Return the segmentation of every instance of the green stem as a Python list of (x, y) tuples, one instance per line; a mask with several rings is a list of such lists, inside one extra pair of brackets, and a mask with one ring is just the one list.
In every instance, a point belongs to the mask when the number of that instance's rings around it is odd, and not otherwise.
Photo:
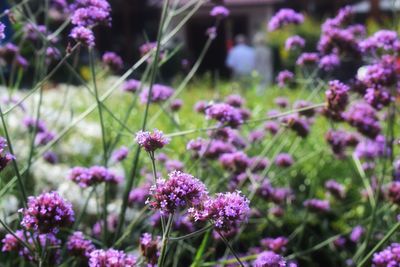
[(158, 265), (159, 267), (163, 267), (164, 265), (165, 258), (167, 249), (167, 246), (169, 238), (170, 233), (172, 228), (173, 220), (174, 215), (173, 214), (169, 215), (169, 216), (166, 228), (166, 230), (163, 235), (162, 241), (162, 245), (159, 259), (158, 260)]

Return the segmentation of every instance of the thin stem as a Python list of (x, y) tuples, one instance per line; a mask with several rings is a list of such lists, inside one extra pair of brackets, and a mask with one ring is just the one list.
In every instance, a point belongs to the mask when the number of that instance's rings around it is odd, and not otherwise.
[(238, 256), (233, 248), (229, 242), (219, 230), (216, 230), (216, 231), (219, 235), (223, 241), (227, 246), (236, 259), (238, 263), (239, 263), (241, 267), (244, 267), (244, 265), (240, 259), (240, 257)]
[(166, 230), (163, 235), (162, 244), (159, 260), (158, 258), (158, 266), (163, 267), (165, 259), (167, 247), (168, 242), (170, 233), (172, 228), (173, 219), (174, 215), (173, 214), (169, 215), (169, 216), (166, 228)]

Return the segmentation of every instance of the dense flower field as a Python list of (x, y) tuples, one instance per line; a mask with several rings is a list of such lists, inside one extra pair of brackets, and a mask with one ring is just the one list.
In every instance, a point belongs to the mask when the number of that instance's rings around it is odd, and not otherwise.
[[(204, 54), (192, 64), (186, 74), (168, 85), (159, 81), (158, 72), (174, 55), (166, 46), (183, 24), (167, 28), (177, 7), (164, 0), (157, 39), (139, 47), (142, 59), (128, 67), (115, 52), (107, 52), (96, 60), (96, 40), (93, 30), (101, 25), (110, 27), (112, 6), (105, 0), (76, 0), (71, 2), (54, 0), (32, 12), (29, 1), (21, 1), (2, 14), (8, 17), (15, 32), (11, 40), (0, 45), (1, 73), (0, 136), (0, 232), (1, 240), (0, 266), (79, 266), (102, 267), (147, 266), (251, 266), (259, 267), (308, 266), (400, 266), (399, 227), (398, 206), (400, 202), (400, 160), (397, 156), (399, 63), (400, 40), (396, 31), (387, 28), (369, 34), (364, 26), (354, 23), (352, 8), (344, 7), (333, 17), (322, 23), (320, 39), (312, 51), (305, 50), (306, 40), (300, 35), (290, 36), (282, 46), (297, 59), (295, 70), (281, 70), (272, 86), (262, 95), (256, 94), (257, 81), (244, 89), (234, 83), (212, 83), (206, 78), (198, 79), (195, 75)], [(304, 22), (304, 15), (290, 9), (280, 9), (265, 26), (269, 32), (278, 32), (287, 27), (296, 27)], [(218, 1), (210, 1), (215, 4), (209, 15), (215, 18), (215, 27), (209, 28), (204, 53), (216, 37), (216, 29), (230, 11)], [(53, 85), (53, 76), (61, 67), (66, 68), (66, 76), (79, 82), (78, 86), (67, 83)], [(89, 74), (77, 71), (77, 60), (80, 54), (88, 54)], [(350, 62), (355, 66), (344, 79), (335, 71)], [(185, 11), (195, 11), (206, 2), (197, 0), (184, 5)], [(27, 90), (19, 90), (26, 76), (32, 76)], [(6, 27), (0, 23), (0, 39), (6, 39)], [(39, 18), (44, 18), (43, 24), (36, 24)], [(183, 22), (194, 13), (188, 12)]]

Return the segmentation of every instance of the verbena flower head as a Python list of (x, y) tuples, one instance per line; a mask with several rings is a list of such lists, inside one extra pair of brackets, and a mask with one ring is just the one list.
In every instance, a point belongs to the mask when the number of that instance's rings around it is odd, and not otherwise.
[[(57, 239), (55, 235), (51, 233), (45, 234), (39, 234), (35, 233), (33, 234), (28, 231), (18, 230), (15, 232), (15, 236), (11, 234), (6, 234), (3, 240), (2, 252), (17, 252), (19, 256), (24, 257), (28, 261), (32, 263), (38, 264), (36, 253), (39, 251), (35, 251), (35, 245), (40, 244), (42, 252), (49, 254), (45, 261), (50, 264), (57, 265), (60, 261), (61, 257), (60, 256), (61, 252), (60, 248), (61, 244), (61, 240)], [(23, 241), (31, 247), (34, 248), (33, 253), (27, 248), (21, 244), (19, 240)]]
[(71, 203), (65, 200), (56, 192), (52, 192), (48, 193), (44, 193), (36, 197), (28, 197), (27, 208), (20, 210), (23, 216), (21, 224), (26, 230), (36, 231), (40, 233), (57, 233), (61, 227), (69, 227), (74, 221), (74, 213)]
[(89, 168), (78, 167), (74, 167), (69, 173), (67, 177), (70, 180), (76, 183), (80, 186), (84, 188), (97, 184), (105, 182), (106, 183), (117, 184), (121, 182), (123, 178), (112, 171), (102, 166), (93, 166)]
[(305, 40), (301, 37), (297, 35), (296, 35), (289, 37), (285, 42), (285, 49), (288, 51), (296, 50), (300, 50), (300, 49), (304, 48), (305, 44)]
[(79, 231), (77, 231), (72, 234), (68, 239), (66, 246), (69, 254), (77, 257), (85, 259), (89, 259), (90, 255), (90, 253), (96, 249), (94, 245), (90, 240), (86, 239), (83, 233)]
[(337, 68), (340, 64), (340, 58), (335, 54), (329, 54), (322, 57), (321, 58), (319, 62), (319, 68), (325, 71), (331, 71)]
[(171, 101), (170, 106), (171, 111), (176, 112), (180, 110), (182, 108), (183, 104), (183, 100), (179, 99), (173, 99), (175, 100)]
[(115, 151), (114, 151), (112, 155), (112, 159), (117, 162), (120, 162), (127, 158), (127, 157), (129, 153), (129, 149), (127, 147), (123, 146), (121, 147)]
[(144, 233), (140, 238), (140, 248), (142, 256), (146, 259), (150, 267), (151, 266), (156, 266), (159, 256), (160, 252), (161, 238), (160, 236), (156, 236), (155, 238), (149, 233)]
[(232, 127), (236, 127), (240, 125), (243, 121), (242, 115), (239, 109), (236, 108), (224, 103), (219, 103), (211, 105), (209, 108), (208, 107), (205, 111), (206, 117), (208, 119), (213, 119), (218, 121), (222, 124), (224, 124), (228, 125)]
[(279, 124), (277, 122), (273, 121), (267, 121), (264, 125), (265, 130), (266, 130), (272, 134), (273, 135), (277, 134), (277, 133), (279, 130)]
[(228, 95), (225, 99), (225, 103), (226, 103), (234, 107), (238, 108), (242, 107), (245, 103), (246, 102), (245, 99), (241, 96), (237, 94), (230, 94), (232, 95)]
[(332, 111), (335, 112), (340, 112), (344, 111), (348, 103), (348, 95), (349, 87), (346, 85), (337, 80), (334, 80), (329, 82), (329, 87), (325, 94), (326, 96), (327, 104), (327, 108)]
[(319, 60), (319, 55), (316, 53), (312, 53), (306, 52), (308, 53), (302, 53), (298, 58), (296, 61), (296, 64), (300, 66), (306, 66), (315, 65)]
[(40, 120), (37, 121), (37, 120), (31, 117), (25, 117), (22, 122), (24, 126), (25, 127), (31, 132), (35, 130), (35, 128), (37, 133), (38, 133), (46, 131), (46, 125), (44, 121)]
[(249, 167), (250, 163), (250, 159), (245, 153), (241, 151), (236, 151), (238, 152), (228, 153), (223, 154), (219, 157), (219, 161), (224, 168), (232, 171), (236, 173), (241, 173), (246, 171), (247, 167)]
[(144, 205), (147, 198), (148, 198), (150, 190), (150, 184), (146, 183), (134, 189), (133, 189), (130, 191), (128, 201), (129, 205)]
[(387, 196), (391, 202), (395, 204), (400, 205), (400, 182), (398, 181), (394, 181), (390, 183), (386, 186), (387, 188)]
[(85, 46), (90, 47), (90, 48), (95, 46), (95, 38), (93, 33), (92, 30), (89, 29), (81, 26), (77, 26), (72, 29), (70, 34), (69, 36), (77, 42), (80, 43)]
[(277, 155), (275, 160), (275, 164), (280, 167), (291, 167), (289, 166), (293, 165), (294, 161), (291, 155), (286, 153), (281, 153)]
[(111, 249), (106, 250), (100, 249), (99, 250), (95, 250), (90, 253), (89, 263), (89, 267), (132, 267), (136, 266), (136, 257), (129, 255), (125, 254), (125, 252), (119, 250)]
[(5, 37), (5, 26), (4, 24), (0, 22), (0, 40), (4, 39)]
[(330, 204), (328, 200), (312, 199), (310, 199), (303, 202), (304, 206), (311, 211), (315, 212), (324, 213), (330, 211)]
[(376, 138), (380, 134), (381, 130), (380, 124), (376, 112), (368, 103), (359, 102), (352, 105), (349, 109), (344, 115), (347, 122), (352, 126), (356, 128), (362, 134), (372, 139)]
[(298, 13), (291, 9), (285, 8), (283, 8), (278, 11), (270, 20), (268, 24), (268, 30), (270, 31), (274, 31), (279, 29), (287, 25), (292, 24), (301, 24), (304, 22), (304, 18), (302, 14)]
[(230, 12), (226, 7), (222, 6), (214, 6), (210, 12), (210, 15), (214, 17), (218, 17), (223, 18), (229, 16)]
[(183, 171), (184, 167), (184, 163), (178, 160), (167, 160), (165, 163), (165, 167), (168, 172), (177, 171)]
[(400, 41), (396, 32), (389, 30), (379, 30), (365, 40), (361, 42), (360, 46), (363, 52), (366, 52), (374, 54), (377, 53), (377, 54), (398, 53), (400, 50)]
[(153, 152), (158, 149), (162, 148), (170, 142), (170, 139), (164, 136), (163, 132), (156, 129), (154, 129), (153, 132), (139, 131), (136, 135), (135, 139), (138, 144), (148, 152)]
[(374, 88), (381, 86), (394, 86), (397, 81), (398, 75), (396, 71), (396, 62), (394, 58), (390, 56), (383, 56), (381, 60), (377, 63), (372, 65), (365, 66), (364, 74), (360, 79), (366, 86)]
[(380, 87), (376, 87), (378, 88), (368, 88), (364, 96), (365, 101), (373, 107), (378, 110), (380, 110), (384, 107), (389, 105), (393, 99), (389, 91), (384, 88)]
[(224, 231), (229, 231), (238, 228), (240, 224), (247, 220), (250, 212), (249, 203), (251, 202), (237, 190), (236, 192), (218, 193), (215, 198), (212, 198), (204, 202), (203, 206), (201, 210), (192, 209), (188, 210), (195, 220), (203, 220), (208, 219), (212, 221), (216, 229)]
[(26, 38), (30, 41), (34, 42), (40, 40), (41, 36), (45, 36), (48, 34), (47, 29), (45, 25), (37, 25), (33, 23), (27, 23), (24, 28), (24, 34)]
[(399, 266), (400, 264), (400, 244), (398, 243), (393, 243), (381, 251), (374, 253), (372, 259), (372, 267), (384, 267)]
[(168, 180), (158, 179), (156, 185), (153, 185), (150, 190), (150, 199), (147, 201), (150, 206), (155, 209), (159, 209), (162, 214), (171, 214), (175, 212), (180, 208), (193, 207), (202, 203), (207, 197), (208, 193), (205, 185), (198, 179), (189, 174), (178, 171), (174, 171), (168, 174)]
[[(171, 97), (173, 94), (174, 90), (170, 87), (163, 85), (158, 84), (154, 84), (151, 91), (150, 102), (151, 103), (156, 103), (164, 101)], [(146, 104), (148, 100), (150, 88), (146, 88), (141, 92), (140, 96), (140, 100), (142, 104)]]
[(341, 184), (337, 182), (334, 180), (329, 180), (325, 182), (325, 187), (329, 193), (330, 193), (334, 196), (339, 199), (343, 199), (345, 196), (345, 187)]
[(6, 139), (0, 136), (0, 172), (15, 158), (12, 154), (5, 152), (6, 146), (7, 148), (7, 143)]
[(365, 229), (360, 225), (358, 225), (354, 227), (351, 232), (349, 238), (353, 243), (358, 243), (360, 240), (362, 236), (365, 232)]
[[(106, 222), (107, 227), (107, 231), (110, 233), (114, 233), (117, 229), (118, 225), (118, 216), (114, 213), (112, 213), (108, 215)], [(101, 219), (95, 223), (92, 228), (92, 232), (95, 237), (97, 238), (101, 238), (103, 232), (104, 226), (104, 219)]]
[(285, 97), (278, 97), (274, 99), (274, 103), (278, 106), (282, 108), (286, 108), (289, 104), (289, 100)]
[(102, 57), (102, 62), (109, 68), (114, 71), (118, 71), (122, 69), (123, 67), (123, 61), (121, 57), (114, 52), (105, 52)]
[(125, 81), (122, 86), (122, 91), (126, 92), (130, 92), (134, 93), (135, 92), (140, 88), (141, 84), (141, 82), (137, 80), (133, 79), (128, 79), (130, 80)]
[(286, 246), (288, 243), (288, 239), (285, 237), (278, 237), (276, 238), (265, 238), (260, 241), (261, 246), (265, 247), (267, 249), (272, 251), (276, 253), (280, 253), (285, 251), (286, 250)]
[(78, 0), (72, 5), (73, 13), (71, 19), (71, 23), (78, 26), (91, 27), (97, 24), (105, 24), (110, 26), (111, 22), (111, 15), (110, 17), (111, 8), (109, 4), (106, 0)]
[(260, 253), (257, 258), (253, 263), (253, 266), (256, 267), (284, 267), (289, 266), (284, 258), (278, 254), (275, 253), (271, 251), (267, 251)]
[(47, 130), (42, 132), (37, 133), (35, 140), (35, 144), (39, 146), (42, 146), (47, 144), (53, 140), (55, 138), (56, 134), (54, 132), (48, 131)]
[(358, 157), (359, 159), (372, 160), (383, 156), (388, 155), (389, 151), (386, 145), (386, 140), (384, 136), (382, 135), (377, 135), (375, 139), (371, 139), (365, 138), (361, 141), (358, 144), (354, 152), (354, 155)]

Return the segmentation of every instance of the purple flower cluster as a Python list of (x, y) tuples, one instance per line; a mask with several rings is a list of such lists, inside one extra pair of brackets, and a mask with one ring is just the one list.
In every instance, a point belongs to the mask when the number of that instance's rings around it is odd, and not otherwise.
[(285, 8), (283, 8), (278, 11), (270, 20), (268, 24), (268, 30), (270, 31), (274, 31), (279, 29), (287, 25), (292, 24), (302, 24), (304, 21), (304, 16), (301, 14), (291, 9)]
[(321, 58), (319, 62), (319, 68), (325, 71), (331, 71), (337, 68), (340, 64), (340, 57), (335, 54), (329, 54), (322, 57)]
[(183, 100), (179, 99), (175, 99), (171, 101), (170, 105), (170, 109), (172, 112), (176, 112), (180, 110), (182, 108), (183, 104)]
[(329, 180), (325, 182), (325, 187), (327, 191), (335, 197), (339, 199), (343, 199), (344, 198), (346, 193), (345, 191), (345, 187), (341, 184), (337, 182), (334, 180)]
[(137, 80), (133, 79), (128, 79), (130, 80), (125, 81), (122, 86), (122, 91), (127, 92), (131, 92), (133, 93), (140, 89), (141, 83), (141, 82)]
[(308, 136), (310, 129), (310, 122), (311, 121), (306, 118), (301, 117), (295, 114), (291, 115), (289, 115), (281, 119), (282, 123), (286, 124), (287, 127), (293, 131), (299, 136), (304, 138)]
[(341, 130), (330, 130), (326, 133), (325, 137), (333, 152), (333, 153), (339, 157), (343, 157), (344, 155), (345, 149), (348, 147), (352, 147), (356, 146), (359, 142), (358, 138), (355, 134), (351, 133)]
[(236, 151), (238, 152), (228, 153), (223, 154), (219, 157), (219, 161), (224, 168), (232, 171), (235, 173), (241, 173), (245, 172), (245, 171), (250, 164), (250, 159), (245, 153), (241, 151)]
[(284, 258), (278, 254), (275, 253), (271, 251), (266, 251), (261, 253), (260, 253), (257, 258), (253, 263), (253, 267), (285, 267), (289, 266)]
[(387, 150), (386, 145), (386, 140), (384, 136), (382, 135), (378, 135), (373, 139), (364, 139), (360, 142), (358, 144), (354, 152), (355, 156), (356, 156), (361, 159), (371, 160), (387, 155), (389, 151)]
[(18, 230), (15, 232), (15, 236), (11, 234), (6, 234), (3, 240), (2, 252), (17, 252), (19, 256), (23, 257), (30, 262), (38, 264), (37, 258), (36, 251), (32, 251), (27, 248), (21, 244), (20, 240), (24, 241), (27, 244), (31, 247), (35, 247), (35, 244), (40, 244), (42, 252), (46, 253), (50, 256), (47, 257), (47, 263), (55, 265), (59, 263), (60, 259), (60, 250), (61, 240), (57, 239), (54, 234), (50, 233), (46, 234), (42, 234), (32, 233), (28, 231)]
[(159, 248), (161, 241), (161, 239), (158, 235), (155, 239), (150, 233), (145, 233), (141, 236), (140, 241), (140, 248), (142, 256), (147, 260), (148, 264), (148, 266), (156, 266), (159, 256), (160, 252), (160, 248)]
[(4, 39), (5, 37), (5, 26), (4, 24), (0, 22), (0, 40)]
[(68, 226), (74, 222), (74, 212), (72, 208), (72, 204), (63, 199), (58, 193), (54, 192), (44, 193), (36, 197), (28, 197), (27, 208), (19, 210), (23, 216), (21, 224), (26, 230), (31, 230), (40, 233), (57, 233), (60, 228)]
[(285, 237), (279, 237), (275, 238), (265, 238), (260, 241), (261, 246), (265, 247), (267, 249), (272, 251), (276, 253), (280, 253), (285, 251), (286, 250), (286, 246), (288, 243), (289, 242), (287, 238)]
[(349, 238), (353, 243), (358, 243), (362, 237), (365, 232), (364, 228), (360, 225), (358, 225), (354, 227), (351, 232)]
[(399, 266), (400, 264), (400, 244), (396, 243), (392, 243), (391, 245), (387, 247), (383, 250), (375, 253), (374, 254), (372, 258), (372, 267), (390, 267)]
[(226, 193), (218, 193), (215, 198), (211, 198), (205, 201), (200, 209), (189, 209), (189, 213), (192, 215), (195, 220), (203, 220), (207, 219), (212, 221), (216, 229), (224, 231), (229, 231), (233, 229), (237, 229), (242, 222), (246, 221), (248, 217), (250, 212), (249, 203), (250, 202), (246, 197), (242, 196), (240, 192), (228, 192)]
[(330, 204), (328, 200), (312, 199), (310, 199), (303, 202), (304, 206), (311, 211), (320, 213), (324, 213), (330, 211)]
[(158, 84), (154, 84), (151, 90), (150, 100), (149, 97), (150, 88), (147, 88), (143, 90), (140, 94), (140, 100), (142, 104), (146, 104), (149, 98), (151, 104), (152, 103), (156, 103), (161, 102), (166, 100), (172, 96), (174, 91), (171, 87), (163, 85)]
[(112, 159), (116, 162), (120, 162), (127, 158), (127, 157), (129, 153), (129, 149), (125, 146), (123, 146), (121, 147), (115, 151), (114, 151), (112, 155)]
[(277, 155), (275, 159), (275, 164), (280, 167), (291, 167), (289, 166), (293, 165), (294, 161), (291, 155), (286, 153), (281, 153)]
[(129, 194), (129, 198), (128, 201), (129, 205), (136, 205), (134, 204), (141, 205), (141, 206), (145, 204), (145, 202), (149, 195), (151, 185), (147, 183), (144, 184), (131, 190)]
[(105, 182), (106, 183), (117, 184), (121, 182), (123, 178), (112, 171), (102, 166), (93, 166), (89, 168), (79, 167), (73, 167), (66, 178), (78, 184), (80, 187), (85, 188), (97, 184)]
[(344, 114), (346, 121), (352, 126), (356, 128), (362, 134), (372, 139), (376, 138), (380, 134), (381, 130), (380, 124), (376, 112), (369, 104), (361, 102), (357, 102), (351, 106), (349, 110)]
[(66, 245), (69, 253), (70, 254), (77, 257), (85, 259), (89, 259), (90, 255), (90, 253), (96, 249), (94, 245), (90, 240), (86, 239), (83, 233), (78, 231), (74, 233), (70, 236), (69, 237)]
[(346, 85), (337, 80), (334, 80), (329, 82), (329, 89), (325, 92), (327, 103), (327, 108), (331, 111), (337, 113), (343, 112), (345, 110), (348, 103), (348, 95), (349, 87)]
[(106, 0), (78, 0), (70, 7), (73, 11), (71, 18), (71, 23), (76, 26), (82, 26), (88, 28), (92, 27), (98, 24), (103, 24), (110, 25), (111, 21), (111, 15), (110, 17), (111, 8), (109, 4)]
[(129, 255), (126, 254), (122, 251), (111, 249), (105, 250), (101, 249), (99, 250), (95, 250), (90, 253), (89, 263), (89, 267), (106, 267), (110, 266), (115, 267), (135, 267), (137, 262), (136, 257)]
[(390, 54), (394, 53), (398, 53), (400, 50), (400, 41), (396, 32), (389, 30), (379, 30), (372, 35), (361, 42), (360, 46), (363, 52), (367, 52), (376, 55), (390, 53)]
[(95, 38), (92, 30), (84, 27), (82, 26), (77, 26), (72, 29), (70, 34), (68, 35), (77, 42), (81, 44), (90, 48), (95, 46)]
[(398, 181), (394, 181), (387, 185), (387, 196), (391, 202), (396, 203), (394, 204), (400, 205), (400, 182)]
[(306, 52), (308, 53), (302, 53), (298, 58), (296, 61), (296, 64), (300, 66), (305, 66), (314, 65), (319, 62), (319, 57), (318, 53), (310, 53)]
[(143, 148), (148, 152), (153, 152), (158, 149), (162, 148), (170, 142), (170, 139), (164, 136), (163, 132), (156, 129), (155, 129), (151, 132), (140, 131), (136, 134), (135, 141)]
[(206, 118), (209, 119), (213, 119), (218, 121), (223, 125), (228, 125), (232, 127), (236, 127), (243, 123), (243, 118), (242, 114), (239, 109), (225, 103), (218, 103), (212, 105), (205, 110)]
[(15, 158), (12, 154), (5, 152), (5, 148), (7, 147), (7, 143), (6, 139), (0, 136), (0, 172)]
[(24, 69), (28, 67), (29, 63), (28, 62), (20, 53), (20, 48), (15, 45), (11, 43), (8, 43), (3, 46), (0, 47), (0, 57), (3, 61), (9, 65), (14, 64), (16, 66)]
[(150, 192), (150, 198), (147, 202), (152, 208), (159, 209), (162, 214), (171, 214), (175, 212), (180, 208), (193, 207), (199, 205), (207, 198), (208, 193), (204, 184), (198, 179), (189, 174), (178, 171), (174, 171), (168, 174), (169, 178), (168, 180), (158, 179), (156, 184), (151, 187)]
[(291, 72), (287, 70), (284, 70), (279, 72), (276, 79), (278, 83), (279, 87), (283, 88), (284, 87), (288, 84), (292, 82), (294, 78), (294, 74)]
[(222, 6), (214, 6), (210, 12), (210, 16), (222, 18), (229, 16), (230, 12), (226, 7)]
[(288, 38), (285, 43), (285, 49), (288, 51), (296, 50), (300, 50), (300, 49), (304, 48), (305, 44), (305, 40), (301, 37), (297, 35), (295, 35)]
[(102, 60), (103, 64), (107, 66), (110, 70), (114, 71), (118, 71), (122, 69), (123, 67), (123, 61), (121, 57), (114, 52), (105, 52), (102, 57)]

